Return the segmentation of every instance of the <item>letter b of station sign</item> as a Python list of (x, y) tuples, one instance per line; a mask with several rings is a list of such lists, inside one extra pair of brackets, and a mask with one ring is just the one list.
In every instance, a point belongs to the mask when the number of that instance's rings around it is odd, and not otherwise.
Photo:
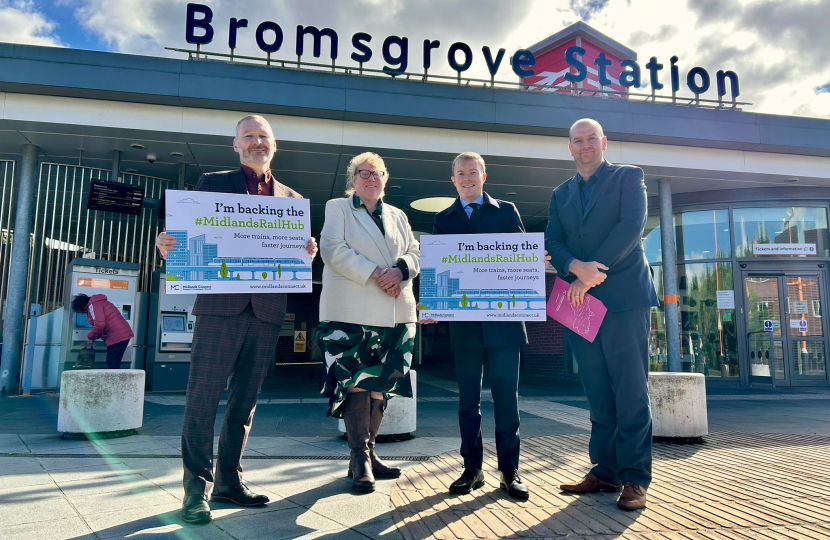
[[(569, 88), (572, 83), (588, 89), (626, 91), (629, 87), (641, 88), (644, 76), (648, 77), (651, 89), (662, 90), (661, 73), (665, 66), (652, 57), (645, 66), (648, 73), (644, 74), (636, 59), (620, 58), (583, 39), (565, 47), (558, 47), (553, 51), (545, 51), (542, 58), (532, 49), (519, 49), (507, 60), (514, 73), (526, 83), (539, 85), (538, 89), (553, 90)], [(281, 50), (286, 35), (278, 23), (264, 20), (254, 29), (248, 29), (248, 18), (229, 18), (227, 42), (232, 54), (241, 36), (255, 41), (259, 49), (269, 55)], [(320, 58), (326, 45), (332, 64), (338, 58), (340, 39), (335, 29), (297, 25), (294, 43), (296, 57), (302, 57), (310, 43), (313, 58)], [(189, 3), (186, 9), (186, 42), (200, 46), (211, 43), (215, 36), (213, 9), (203, 4)], [(382, 43), (380, 49), (385, 64), (383, 71), (392, 75), (406, 72), (409, 65), (410, 45), (408, 37), (387, 36)], [(446, 48), (446, 63), (460, 75), (471, 68), (476, 56), (469, 45), (456, 41)], [(351, 37), (351, 60), (362, 65), (373, 58), (372, 35), (359, 31)], [(708, 92), (712, 83), (709, 73), (703, 67), (693, 67), (686, 73), (685, 84), (696, 96)], [(719, 70), (716, 75), (715, 82), (719, 98), (725, 97), (728, 80), (731, 100), (735, 100), (740, 94), (738, 77), (735, 72)], [(425, 74), (432, 65), (433, 54), (438, 56), (442, 41), (426, 39), (415, 54), (422, 60), (421, 65)], [(505, 49), (500, 49), (494, 53), (488, 45), (481, 49), (481, 56), (491, 76), (495, 77), (505, 57)], [(672, 56), (669, 61), (669, 83), (673, 92), (678, 92), (681, 82), (678, 65), (678, 57)]]

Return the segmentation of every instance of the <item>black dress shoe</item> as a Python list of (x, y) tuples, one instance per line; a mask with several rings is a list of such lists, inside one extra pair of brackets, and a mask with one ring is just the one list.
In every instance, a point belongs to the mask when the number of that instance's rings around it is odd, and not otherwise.
[(501, 471), (500, 488), (508, 491), (509, 496), (517, 499), (524, 500), (528, 499), (529, 495), (528, 488), (522, 483), (517, 470), (512, 471)]
[(485, 483), (485, 478), (482, 470), (475, 468), (465, 468), (465, 469), (460, 478), (451, 484), (449, 488), (450, 491), (457, 494), (467, 494), (474, 490), (482, 487)]
[(213, 491), (211, 498), (212, 501), (227, 502), (235, 504), (239, 506), (250, 507), (262, 506), (269, 502), (269, 498), (264, 495), (259, 495), (252, 492), (242, 483), (237, 485), (227, 486)]
[(184, 497), (182, 508), (182, 519), (187, 522), (196, 524), (207, 523), (211, 521), (211, 511), (205, 495), (189, 495)]

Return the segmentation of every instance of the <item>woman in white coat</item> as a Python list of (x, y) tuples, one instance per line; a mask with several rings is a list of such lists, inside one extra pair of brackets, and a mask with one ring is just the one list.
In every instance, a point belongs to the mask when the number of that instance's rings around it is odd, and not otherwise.
[(351, 452), (349, 471), (355, 491), (374, 491), (375, 477), (398, 477), (401, 471), (382, 462), (374, 452), (375, 442), (388, 396), (413, 397), (408, 371), (411, 363), (417, 317), (412, 281), (419, 271), (419, 247), (405, 214), (382, 200), (388, 175), (384, 162), (377, 154), (367, 152), (352, 158), (347, 170), (346, 198), (328, 200), (320, 244), (320, 253), (325, 264), (320, 305), (320, 324), (317, 328), (318, 344), (325, 353), (327, 373), (323, 394), (331, 399), (327, 415), (343, 419)]

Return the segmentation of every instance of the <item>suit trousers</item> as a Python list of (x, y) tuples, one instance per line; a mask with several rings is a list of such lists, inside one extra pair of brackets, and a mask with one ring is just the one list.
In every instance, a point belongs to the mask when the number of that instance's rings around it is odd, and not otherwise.
[(509, 346), (505, 347), (488, 347), (454, 350), (459, 396), (459, 422), (462, 442), (461, 449), (465, 467), (482, 468), (483, 458), (483, 446), (481, 428), (481, 395), (485, 355), (489, 361), (491, 388), (494, 408), (497, 457), (499, 470), (505, 471), (518, 470), (520, 447), (518, 393), (520, 354), (520, 346)]
[(652, 423), (648, 387), (647, 349), (649, 332), (650, 309), (638, 309), (619, 312), (607, 312), (593, 343), (566, 329), (565, 336), (575, 356), (590, 408), (591, 432), (589, 455), (594, 466), (591, 473), (604, 481), (619, 485), (631, 482), (647, 488), (651, 480), (652, 458)]
[[(218, 486), (238, 485), (242, 479), (241, 459), (252, 424), (258, 393), (274, 354), (281, 326), (256, 319), (250, 303), (241, 314), (230, 317), (198, 315), (193, 343), (182, 434), (182, 454), (184, 469), (184, 488), (186, 495), (202, 494), (209, 495), (214, 483)], [(214, 426), (219, 400), (230, 376), (228, 399), (220, 436), (215, 479), (213, 469), (213, 448)]]

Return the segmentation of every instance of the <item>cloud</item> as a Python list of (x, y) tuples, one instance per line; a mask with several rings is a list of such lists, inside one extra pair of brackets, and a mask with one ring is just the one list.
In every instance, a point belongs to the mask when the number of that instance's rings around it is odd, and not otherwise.
[(828, 32), (827, 24), (830, 17), (830, 0), (824, 0), (801, 2), (786, 0), (764, 0), (748, 6), (740, 16), (738, 26), (750, 30), (755, 30), (756, 34), (762, 36), (766, 42), (773, 44), (792, 53), (791, 60), (804, 64), (819, 63), (823, 68), (827, 66), (827, 52), (830, 47), (830, 32)]
[(688, 0), (688, 8), (697, 16), (696, 27), (701, 27), (711, 23), (727, 20), (739, 12), (739, 5), (733, 0)]
[(3, 31), (1, 40), (5, 42), (47, 46), (61, 46), (61, 41), (55, 32), (57, 25), (36, 9), (34, 2), (27, 0), (10, 1), (6, 0), (0, 0), (0, 27)]
[[(511, 3), (500, 0), (478, 0), (472, 10), (469, 0), (423, 0), (416, 2), (400, 0), (262, 0), (256, 4), (235, 2), (230, 0), (203, 2), (213, 11), (214, 40), (202, 50), (228, 53), (228, 30), (230, 17), (249, 19), (248, 27), (239, 29), (236, 54), (264, 57), (255, 40), (255, 32), (258, 25), (267, 20), (277, 22), (283, 31), (284, 39), (282, 48), (272, 56), (281, 59), (295, 59), (296, 25), (309, 25), (331, 28), (337, 32), (339, 43), (338, 64), (353, 64), (349, 56), (353, 51), (350, 37), (357, 32), (366, 32), (373, 36), (370, 46), (373, 52), (373, 59), (366, 67), (379, 68), (384, 65), (381, 50), (382, 41), (390, 34), (409, 38), (409, 67), (420, 71), (423, 39), (441, 40), (441, 47), (433, 52), (433, 67), (447, 71), (446, 54), (453, 41), (465, 41), (474, 51), (474, 63), (487, 73), (480, 47), (487, 45), (496, 50), (504, 45), (504, 38), (516, 26), (520, 24), (534, 0), (517, 0)], [(76, 19), (86, 30), (94, 34), (114, 51), (130, 53), (174, 56), (181, 58), (183, 54), (164, 51), (164, 47), (196, 48), (185, 41), (186, 0), (62, 0), (75, 8)], [(315, 60), (311, 53), (303, 56), (304, 61), (325, 63), (329, 45), (326, 38), (323, 49), (324, 58)], [(505, 60), (500, 67), (506, 71), (511, 70)]]
[[(680, 95), (692, 97), (684, 85), (689, 68), (703, 66), (712, 78), (712, 88), (702, 97), (716, 100), (715, 73), (719, 70), (733, 70), (740, 76), (741, 100), (754, 102), (747, 110), (778, 114), (801, 114), (830, 117), (830, 64), (823, 57), (830, 48), (830, 33), (825, 29), (830, 0), (688, 0), (684, 3), (661, 0), (481, 0), (474, 3), (468, 0), (262, 0), (257, 4), (228, 0), (194, 0), (209, 5), (213, 11), (214, 41), (202, 49), (226, 54), (229, 18), (248, 18), (249, 26), (239, 31), (237, 54), (264, 57), (255, 42), (255, 28), (266, 19), (279, 23), (284, 33), (283, 45), (273, 58), (293, 60), (297, 24), (332, 28), (339, 34), (339, 65), (353, 66), (351, 36), (360, 31), (371, 33), (372, 61), (364, 67), (379, 69), (385, 65), (380, 48), (387, 35), (406, 36), (409, 40), (409, 72), (421, 72), (423, 39), (440, 40), (442, 45), (432, 53), (431, 74), (454, 75), (447, 64), (448, 47), (457, 40), (469, 44), (473, 51), (473, 64), (467, 76), (490, 79), (480, 48), (507, 49), (496, 79), (515, 82), (508, 59), (516, 49), (528, 47), (579, 20), (587, 21), (593, 28), (637, 52), (642, 64), (654, 55), (665, 67), (659, 78), (666, 84), (670, 56), (678, 55), (682, 85)], [(164, 47), (195, 48), (184, 41), (186, 0), (57, 0), (73, 8), (78, 26), (114, 51), (185, 59), (185, 54), (165, 51)], [(39, 14), (31, 1), (0, 0), (0, 27), (8, 29), (3, 41), (59, 44), (55, 25)], [(639, 93), (649, 93), (645, 75)], [(17, 18), (10, 21), (1, 18), (11, 10)], [(670, 95), (668, 86), (658, 93)], [(302, 60), (316, 60), (309, 53)], [(324, 57), (328, 46), (324, 39)], [(327, 57), (315, 61), (327, 63)]]
[(648, 33), (642, 30), (634, 32), (629, 39), (627, 45), (631, 47), (636, 47), (647, 43), (656, 42), (663, 42), (677, 35), (678, 31), (677, 27), (672, 25), (661, 25), (656, 33)]
[(569, 3), (571, 11), (579, 17), (582, 21), (586, 22), (590, 21), (591, 17), (600, 12), (607, 6), (610, 0), (570, 0)]

